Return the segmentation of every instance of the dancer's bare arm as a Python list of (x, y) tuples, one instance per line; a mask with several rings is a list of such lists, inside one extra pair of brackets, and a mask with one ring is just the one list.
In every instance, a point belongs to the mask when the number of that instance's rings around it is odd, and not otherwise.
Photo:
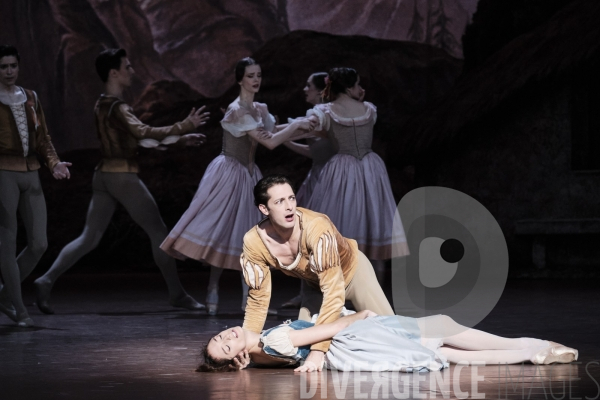
[(247, 132), (251, 137), (266, 147), (271, 150), (283, 143), (293, 138), (298, 138), (311, 130), (311, 122), (306, 118), (302, 118), (294, 121), (281, 130), (274, 132), (269, 132), (262, 129), (255, 129)]
[(378, 315), (369, 310), (364, 310), (354, 314), (339, 318), (339, 319), (334, 322), (317, 325), (309, 328), (298, 330), (290, 330), (288, 334), (294, 347), (309, 345), (333, 338), (338, 333), (356, 321), (365, 319), (371, 316)]
[[(317, 325), (313, 327), (298, 331), (289, 332), (290, 338), (295, 337), (296, 342), (292, 338), (292, 342), (296, 347), (296, 343), (302, 343), (298, 345), (321, 343), (318, 341), (329, 340), (342, 330), (354, 322), (377, 314), (370, 311), (366, 310), (361, 312), (345, 317), (339, 319), (332, 323), (328, 323)], [(325, 353), (322, 350), (311, 350), (303, 365), (293, 370), (296, 372), (305, 372), (322, 371)], [(313, 330), (307, 332), (305, 332), (309, 329)]]

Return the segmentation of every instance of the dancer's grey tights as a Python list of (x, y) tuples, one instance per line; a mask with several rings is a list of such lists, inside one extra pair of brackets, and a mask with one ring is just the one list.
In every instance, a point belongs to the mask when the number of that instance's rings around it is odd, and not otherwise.
[(92, 250), (98, 245), (109, 223), (118, 203), (122, 204), (132, 218), (150, 236), (153, 257), (165, 280), (172, 300), (184, 296), (185, 292), (182, 287), (177, 273), (175, 261), (158, 247), (169, 233), (161, 217), (156, 203), (147, 188), (135, 173), (113, 173), (96, 171), (93, 180), (93, 195), (88, 209), (86, 223), (81, 235), (63, 248), (60, 254), (47, 273), (40, 280), (50, 280), (52, 286), (60, 276), (74, 265), (79, 259)]
[[(45, 200), (37, 171), (20, 172), (0, 170), (0, 266), (5, 286), (3, 287), (0, 295), (3, 299), (9, 297), (16, 310), (19, 319), (28, 314), (21, 296), (21, 283), (31, 272), (35, 267), (47, 248), (46, 225), (47, 217)], [(17, 257), (16, 252), (17, 228), (17, 209), (21, 216), (27, 236), (27, 245)]]

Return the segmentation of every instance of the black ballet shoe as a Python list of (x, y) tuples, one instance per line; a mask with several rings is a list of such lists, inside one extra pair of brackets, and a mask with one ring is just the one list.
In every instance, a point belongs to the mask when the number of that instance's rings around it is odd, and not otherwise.
[(34, 324), (33, 320), (28, 316), (22, 318), (17, 321), (17, 326), (21, 328), (25, 328), (32, 327)]
[(52, 307), (48, 304), (47, 303), (43, 303), (38, 299), (36, 302), (36, 304), (38, 308), (42, 313), (50, 315), (56, 314)]
[(18, 321), (16, 311), (12, 305), (9, 306), (1, 302), (0, 303), (0, 312), (4, 313), (7, 316), (13, 321), (16, 322)]
[(190, 296), (186, 294), (182, 297), (178, 299), (174, 300), (170, 300), (170, 305), (174, 307), (182, 308), (190, 310), (201, 310), (205, 309), (205, 305), (198, 302)]
[(36, 304), (38, 308), (42, 313), (51, 315), (55, 313), (53, 309), (49, 304), (50, 290), (46, 290), (45, 284), (37, 281), (34, 281), (34, 285), (36, 297)]

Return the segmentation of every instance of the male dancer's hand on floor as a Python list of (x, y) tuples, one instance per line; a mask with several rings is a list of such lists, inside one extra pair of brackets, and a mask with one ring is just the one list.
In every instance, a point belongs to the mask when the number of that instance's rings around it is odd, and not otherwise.
[(230, 368), (237, 370), (241, 370), (247, 367), (250, 363), (251, 359), (250, 360), (249, 354), (247, 350), (243, 350), (245, 351), (239, 353), (233, 360), (234, 365), (230, 365)]
[(312, 350), (309, 354), (302, 366), (295, 369), (294, 372), (305, 372), (322, 371), (324, 362), (324, 352), (316, 350)]

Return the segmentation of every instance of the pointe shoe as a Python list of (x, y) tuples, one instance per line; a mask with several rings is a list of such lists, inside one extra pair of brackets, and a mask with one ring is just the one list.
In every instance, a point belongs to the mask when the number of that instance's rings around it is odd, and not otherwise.
[(55, 313), (52, 307), (49, 305), (50, 289), (47, 284), (44, 283), (38, 279), (38, 280), (34, 281), (34, 285), (36, 297), (36, 304), (38, 308), (42, 313), (51, 315)]
[(209, 290), (209, 291), (206, 298), (207, 307), (207, 311), (209, 315), (213, 316), (217, 314), (218, 310), (218, 304), (219, 298), (218, 293), (218, 289), (212, 289), (214, 290)]
[(548, 342), (551, 344), (549, 346), (541, 350), (532, 357), (530, 361), (534, 364), (545, 365), (555, 363), (569, 363), (578, 360), (578, 352), (576, 349), (570, 348), (560, 344), (553, 342)]
[(288, 308), (295, 309), (300, 308), (301, 302), (301, 295), (298, 295), (293, 298), (285, 302), (281, 305), (281, 308), (287, 309)]
[(205, 309), (205, 305), (198, 302), (189, 295), (186, 294), (182, 297), (178, 299), (174, 300), (170, 300), (169, 304), (175, 307), (182, 308), (194, 311), (197, 310), (201, 310)]
[(0, 302), (0, 311), (10, 318), (12, 321), (17, 322), (17, 316), (16, 311), (12, 305), (13, 304), (8, 305), (2, 302)]

